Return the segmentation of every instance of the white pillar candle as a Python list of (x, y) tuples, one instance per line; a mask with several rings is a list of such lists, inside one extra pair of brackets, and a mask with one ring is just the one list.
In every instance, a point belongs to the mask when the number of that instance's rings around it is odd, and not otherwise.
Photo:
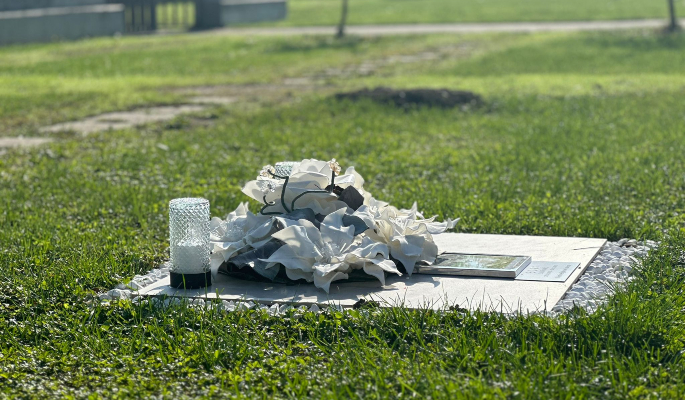
[(206, 273), (204, 259), (206, 251), (207, 253), (206, 245), (202, 244), (179, 244), (171, 248), (171, 258), (173, 259), (174, 271), (186, 274)]

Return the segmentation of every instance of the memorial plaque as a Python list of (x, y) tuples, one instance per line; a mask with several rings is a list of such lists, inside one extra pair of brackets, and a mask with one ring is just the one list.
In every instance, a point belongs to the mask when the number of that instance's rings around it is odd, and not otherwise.
[(574, 262), (560, 262), (539, 261), (533, 262), (520, 273), (516, 278), (518, 280), (541, 281), (554, 282), (565, 282), (572, 274), (576, 269), (580, 267), (580, 263)]

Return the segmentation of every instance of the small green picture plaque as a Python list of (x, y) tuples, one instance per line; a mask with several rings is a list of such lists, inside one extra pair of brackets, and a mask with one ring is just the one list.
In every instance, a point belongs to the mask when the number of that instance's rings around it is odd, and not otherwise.
[(515, 278), (525, 268), (531, 263), (531, 257), (524, 256), (473, 254), (444, 253), (439, 255), (436, 261), (433, 265), (421, 266), (417, 266), (416, 272), (423, 274), (476, 276), (507, 278)]

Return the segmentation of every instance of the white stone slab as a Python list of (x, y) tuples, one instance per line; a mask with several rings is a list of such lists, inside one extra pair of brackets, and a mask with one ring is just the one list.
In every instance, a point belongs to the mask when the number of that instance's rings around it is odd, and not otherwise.
[(170, 288), (168, 277), (139, 290), (139, 294), (146, 296), (173, 296), (207, 298), (219, 298), (227, 300), (249, 300), (260, 303), (334, 304), (350, 307), (361, 298), (379, 301), (383, 305), (403, 305), (410, 308), (430, 307), (438, 309), (454, 304), (466, 308), (509, 312), (519, 310), (524, 311), (550, 311), (582, 273), (607, 241), (602, 239), (446, 233), (434, 237), (441, 252), (448, 252), (527, 255), (538, 261), (563, 261), (580, 263), (580, 267), (564, 283), (552, 282), (520, 281), (508, 279), (419, 275), (396, 277), (391, 275), (384, 286), (374, 282), (353, 283), (333, 282), (329, 295), (311, 284), (302, 284), (291, 286), (244, 281), (214, 273), (214, 285), (205, 290), (183, 290)]

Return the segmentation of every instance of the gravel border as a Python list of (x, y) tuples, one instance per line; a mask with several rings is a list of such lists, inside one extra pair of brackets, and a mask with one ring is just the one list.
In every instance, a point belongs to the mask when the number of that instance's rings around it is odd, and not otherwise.
[(609, 296), (614, 293), (616, 288), (625, 284), (633, 278), (631, 274), (634, 269), (639, 266), (640, 258), (646, 256), (649, 251), (658, 245), (653, 241), (638, 242), (633, 239), (622, 239), (617, 242), (607, 242), (600, 252), (591, 263), (577, 281), (554, 307), (552, 312), (562, 312), (577, 306), (592, 312), (596, 310), (600, 305), (604, 304)]

